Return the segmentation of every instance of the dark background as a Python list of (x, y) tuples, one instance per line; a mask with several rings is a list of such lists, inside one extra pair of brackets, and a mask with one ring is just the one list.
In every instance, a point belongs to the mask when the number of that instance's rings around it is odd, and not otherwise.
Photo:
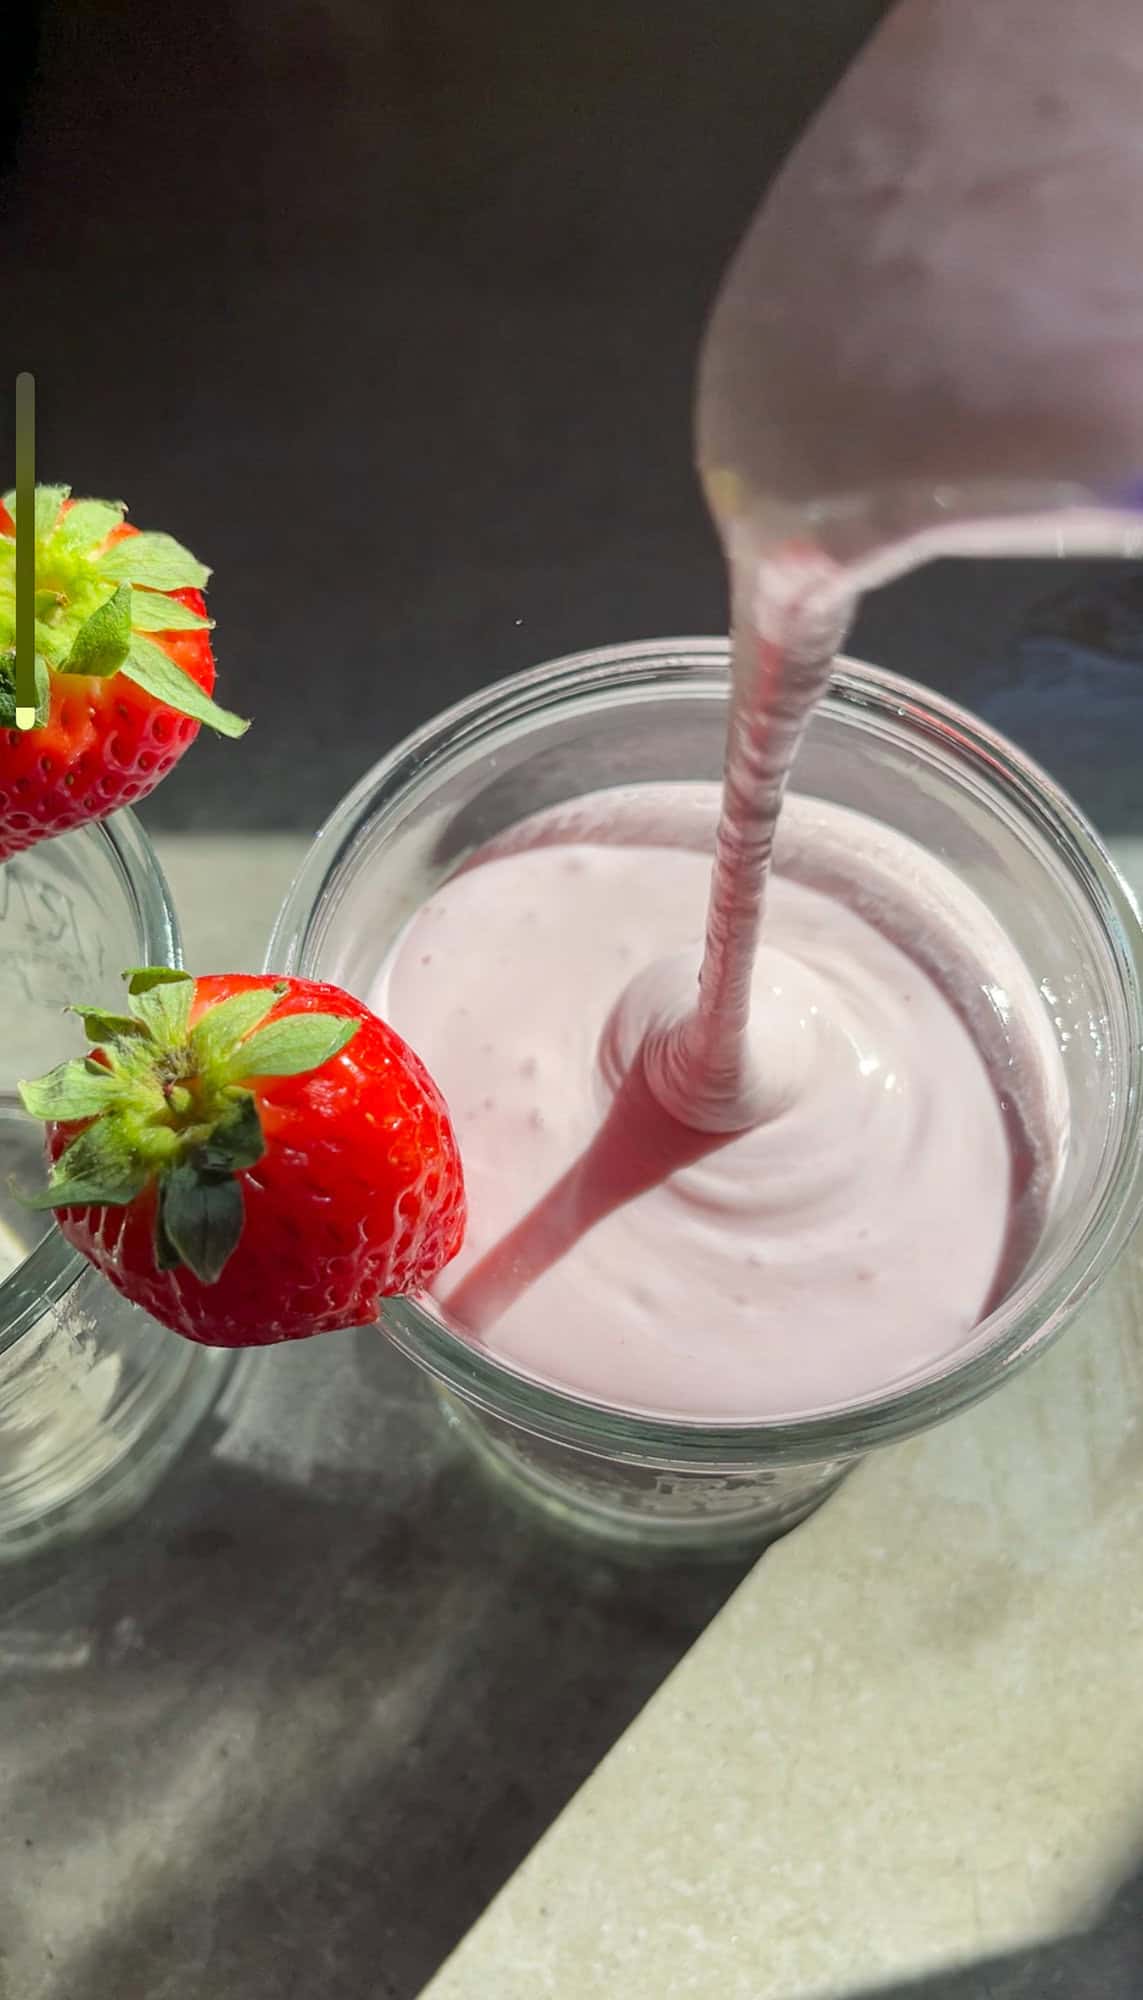
[[(39, 11), (14, 0), (5, 61), (3, 376), (31, 367), (39, 383), (41, 476), (128, 501), (139, 525), (168, 527), (213, 566), (221, 699), (257, 720), (241, 749), (206, 738), (143, 810), (152, 827), (312, 828), (368, 763), (421, 719), (484, 682), (564, 651), (620, 639), (724, 630), (723, 578), (690, 465), (690, 395), (697, 340), (718, 276), (775, 164), (884, 9), (882, 0), (688, 0), (673, 9), (639, 0), (250, 0), (45, 0)], [(943, 564), (902, 583), (867, 605), (853, 647), (979, 706), (1056, 770), (1109, 829), (1131, 824), (1143, 709), (1143, 582), (1124, 568)]]

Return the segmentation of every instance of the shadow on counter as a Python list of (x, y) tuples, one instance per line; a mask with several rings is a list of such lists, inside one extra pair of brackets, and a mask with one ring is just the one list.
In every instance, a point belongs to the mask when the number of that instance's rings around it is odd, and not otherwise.
[(0, 1988), (30, 2000), (104, 2000), (111, 1993), (263, 2000), (320, 1993), (325, 2000), (411, 2000), (725, 1599), (744, 1567), (627, 1569), (559, 1540), (506, 1506), (459, 1452), (421, 1377), (377, 1336), (362, 1333), (260, 1355), (248, 1400), (224, 1440), (185, 1463), (141, 1521), (111, 1536), (0, 1575), (0, 1754), (5, 1802), (0, 1832)]
[(854, 1995), (854, 2000), (1136, 2000), (1143, 1991), (1143, 1872), (1142, 1868), (1121, 1885), (1106, 1910), (1089, 1931), (1056, 1939), (1022, 1952), (969, 1965), (952, 1972)]

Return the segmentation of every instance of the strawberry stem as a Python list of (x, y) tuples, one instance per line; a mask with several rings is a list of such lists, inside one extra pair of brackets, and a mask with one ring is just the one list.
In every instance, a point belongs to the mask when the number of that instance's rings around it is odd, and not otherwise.
[(47, 1188), (23, 1199), (30, 1207), (56, 1209), (81, 1205), (124, 1206), (154, 1184), (157, 1188), (155, 1250), (161, 1269), (184, 1264), (205, 1283), (214, 1283), (240, 1238), (242, 1211), (241, 1174), (256, 1164), (266, 1149), (253, 1080), (309, 1072), (339, 1054), (358, 1031), (361, 1022), (325, 1013), (299, 1013), (268, 1020), (287, 988), (281, 983), (242, 990), (209, 1008), (190, 1026), (196, 982), (190, 975), (167, 968), (136, 968), (127, 974), (129, 1015), (76, 1007), (97, 1048), (18, 1088), (25, 1110), (55, 1127), (80, 1125), (51, 1164)]
[[(154, 638), (164, 632), (210, 628), (210, 620), (168, 593), (205, 587), (211, 572), (170, 536), (158, 533), (117, 533), (126, 512), (121, 502), (70, 499), (68, 487), (37, 487), (35, 495), (35, 656), (39, 665), (38, 720), (45, 720), (49, 673), (103, 678), (119, 672), (168, 706), (231, 737), (243, 735), (249, 724), (218, 706)], [(0, 727), (8, 726), (15, 699), (16, 578), (16, 495), (8, 492), (0, 506)]]

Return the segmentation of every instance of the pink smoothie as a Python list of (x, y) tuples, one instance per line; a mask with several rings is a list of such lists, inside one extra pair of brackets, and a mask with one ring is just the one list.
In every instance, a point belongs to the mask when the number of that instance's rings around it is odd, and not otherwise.
[(980, 1316), (1017, 1273), (1049, 1205), (1067, 1137), (1067, 1090), (1040, 998), (1014, 949), (979, 900), (937, 861), (875, 821), (804, 798), (787, 798), (772, 851), (764, 930), (738, 1011), (748, 1024), (749, 1122), (745, 1130), (696, 1130), (662, 1108), (655, 1055), (692, 1013), (708, 912), (720, 792), (685, 783), (602, 793), (527, 822), (476, 855), (416, 914), (368, 997), (426, 1059), (451, 1104), (465, 1161), (472, 1219), (463, 1253), (444, 1275), (438, 1294), (459, 1330), (513, 1368), (591, 1399), (637, 1411), (733, 1421), (799, 1416), (866, 1397), (946, 1364), (970, 1342)]
[(1067, 1088), (1040, 994), (981, 902), (935, 860), (871, 820), (785, 795), (797, 749), (861, 590), (941, 549), (1136, 548), (1138, 266), (1121, 252), (1139, 236), (1136, 8), (1111, 0), (1092, 27), (1062, 0), (915, 0), (895, 9), (780, 175), (728, 277), (704, 345), (697, 422), (699, 465), (730, 563), (734, 672), (724, 784), (613, 791), (531, 822), (477, 856), (416, 916), (370, 997), (420, 1051), (451, 1100), (472, 1202), (469, 1238), (440, 1295), (459, 1330), (510, 1365), (582, 1396), (638, 1411), (729, 1421), (804, 1416), (874, 1395), (951, 1364), (1018, 1273), (1045, 1220), (1067, 1148)]

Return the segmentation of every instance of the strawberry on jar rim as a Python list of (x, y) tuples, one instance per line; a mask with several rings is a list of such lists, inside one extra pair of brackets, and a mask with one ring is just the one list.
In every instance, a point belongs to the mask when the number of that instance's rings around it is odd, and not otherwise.
[(215, 666), (203, 593), (210, 571), (167, 534), (140, 532), (125, 521), (123, 503), (71, 498), (68, 487), (36, 488), (35, 521), (37, 727), (22, 731), (15, 726), (15, 496), (0, 501), (0, 861), (40, 840), (103, 816), (148, 795), (181, 758), (204, 723), (227, 736), (240, 736), (248, 725), (213, 702)]
[(460, 1249), (467, 1215), (460, 1155), (446, 1105), (428, 1071), (399, 1035), (354, 998), (323, 982), (236, 975), (199, 977), (152, 967), (128, 974), (128, 1013), (77, 1007), (93, 1049), (19, 1089), (26, 1110), (47, 1122), (48, 1186), (30, 1205), (55, 1210), (62, 1233), (120, 1292), (175, 1332), (202, 1344), (236, 1347), (282, 1342), (373, 1321), (381, 1297), (424, 1289)]

